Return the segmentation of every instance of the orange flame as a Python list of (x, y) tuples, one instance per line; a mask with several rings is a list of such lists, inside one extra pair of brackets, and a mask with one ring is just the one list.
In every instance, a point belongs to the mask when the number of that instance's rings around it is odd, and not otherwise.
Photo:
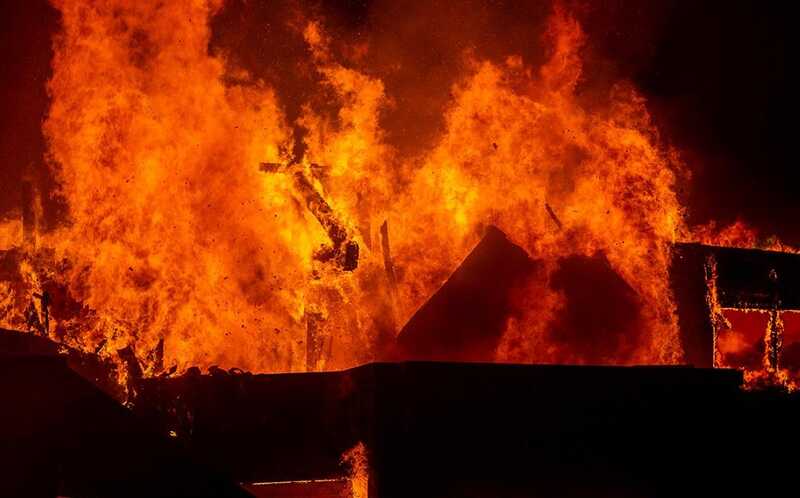
[(342, 464), (348, 467), (348, 475), (350, 482), (350, 489), (352, 498), (368, 498), (369, 494), (369, 476), (368, 457), (366, 447), (363, 442), (359, 442), (343, 454), (341, 460)]
[[(307, 22), (302, 31), (311, 58), (337, 111), (332, 117), (307, 104), (297, 122), (289, 123), (275, 94), (267, 85), (209, 52), (210, 19), (221, 6), (220, 1), (184, 0), (168, 2), (117, 0), (99, 3), (57, 0), (64, 26), (55, 43), (50, 111), (44, 126), (50, 154), (71, 212), (71, 223), (40, 241), (68, 264), (56, 275), (87, 310), (56, 335), (71, 345), (105, 354), (133, 345), (146, 373), (157, 374), (152, 353), (163, 339), (164, 363), (180, 367), (217, 365), (263, 371), (341, 368), (379, 358), (381, 338), (392, 335), (443, 282), (477, 241), (485, 224), (495, 224), (545, 266), (519, 294), (520, 312), (509, 318), (497, 361), (586, 361), (567, 346), (550, 341), (549, 326), (564, 303), (564, 295), (549, 284), (561, 257), (603, 255), (636, 295), (642, 311), (636, 326), (643, 332), (617, 356), (605, 361), (620, 363), (672, 363), (682, 361), (674, 308), (668, 282), (671, 241), (694, 237), (685, 226), (675, 187), (683, 167), (676, 152), (662, 144), (642, 97), (630, 83), (619, 81), (602, 97), (588, 98), (581, 90), (585, 37), (578, 22), (560, 7), (555, 7), (542, 45), (549, 55), (543, 66), (533, 68), (516, 55), (501, 61), (472, 58), (453, 89), (442, 132), (430, 149), (416, 157), (402, 157), (387, 143), (380, 116), (392, 102), (381, 80), (337, 62), (322, 22)], [(304, 203), (291, 174), (259, 172), (260, 163), (290, 164), (325, 201), (345, 232), (360, 246), (359, 267), (350, 273), (314, 257), (331, 240)], [(380, 241), (380, 227), (388, 219), (397, 281), (387, 281)], [(310, 367), (307, 358), (312, 321), (325, 337), (323, 359)], [(300, 128), (306, 156), (297, 159), (289, 153)]]

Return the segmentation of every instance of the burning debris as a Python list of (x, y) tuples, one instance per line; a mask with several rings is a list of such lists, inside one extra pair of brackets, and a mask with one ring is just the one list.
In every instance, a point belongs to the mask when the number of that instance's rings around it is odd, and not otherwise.
[[(327, 233), (332, 245), (322, 247), (314, 253), (315, 259), (324, 262), (330, 262), (344, 271), (353, 271), (358, 267), (359, 244), (349, 235), (345, 225), (336, 216), (328, 203), (313, 185), (311, 181), (304, 171), (302, 165), (297, 164), (287, 165), (272, 163), (262, 163), (260, 170), (269, 173), (285, 173), (292, 176), (298, 193), (303, 199), (307, 207)], [(321, 170), (320, 166), (312, 164), (310, 170)]]

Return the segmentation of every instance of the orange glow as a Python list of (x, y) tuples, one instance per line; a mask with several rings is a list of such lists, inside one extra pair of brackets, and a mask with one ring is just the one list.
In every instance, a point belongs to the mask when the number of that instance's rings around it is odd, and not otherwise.
[(4, 221), (0, 221), (0, 250), (6, 250), (21, 244), (23, 239), (23, 235), (22, 224), (20, 220), (6, 220)]
[(719, 227), (714, 223), (694, 227), (688, 240), (710, 245), (744, 248), (755, 248), (783, 252), (798, 253), (797, 249), (783, 243), (775, 237), (761, 238), (756, 230), (739, 220), (730, 225), (723, 227)]
[[(618, 355), (603, 359), (609, 363), (680, 363), (682, 356), (668, 276), (671, 243), (681, 239), (753, 247), (757, 240), (741, 224), (719, 233), (713, 226), (689, 231), (675, 191), (683, 166), (676, 152), (663, 143), (648, 114), (646, 101), (628, 81), (616, 82), (607, 93), (589, 98), (580, 89), (586, 39), (578, 22), (556, 5), (541, 45), (548, 61), (535, 68), (513, 54), (502, 60), (471, 59), (452, 90), (442, 130), (432, 147), (416, 157), (402, 157), (387, 143), (379, 116), (393, 103), (381, 80), (337, 62), (322, 20), (301, 23), (310, 58), (337, 110), (333, 117), (305, 105), (298, 122), (289, 122), (275, 93), (265, 84), (209, 52), (210, 19), (222, 4), (214, 0), (84, 2), (57, 0), (64, 27), (55, 42), (50, 111), (44, 126), (51, 161), (70, 209), (70, 224), (40, 238), (39, 246), (51, 249), (59, 270), (48, 272), (83, 310), (52, 325), (48, 335), (71, 346), (115, 358), (118, 350), (132, 345), (146, 375), (157, 375), (162, 367), (155, 354), (163, 340), (163, 368), (218, 365), (264, 372), (344, 368), (380, 358), (381, 338), (393, 335), (441, 285), (480, 238), (484, 226), (494, 224), (544, 266), (517, 296), (519, 312), (510, 317), (495, 360), (529, 362), (585, 362), (569, 346), (551, 341), (550, 326), (566, 297), (549, 285), (562, 257), (602, 255), (633, 291), (642, 310), (634, 327), (641, 331)], [(348, 272), (318, 255), (333, 243), (298, 190), (297, 175), (327, 203), (341, 230), (359, 248), (358, 267)], [(21, 309), (0, 288), (1, 324), (19, 326)], [(387, 278), (379, 228), (388, 220), (396, 282)], [(320, 357), (309, 364), (307, 339), (311, 325), (320, 333)], [(304, 158), (290, 157), (297, 127), (303, 130)], [(20, 236), (15, 228), (0, 229), (0, 246)], [(275, 164), (273, 173), (258, 170), (263, 163)], [(40, 286), (31, 275), (30, 289)]]
[[(797, 390), (797, 381), (800, 377), (800, 366), (797, 354), (797, 340), (800, 323), (800, 314), (796, 311), (781, 311), (773, 322), (771, 311), (746, 309), (721, 309), (722, 319), (726, 322), (715, 331), (715, 340), (716, 366), (721, 367), (742, 369), (745, 374), (745, 387), (751, 389), (770, 386), (778, 386), (791, 390)], [(770, 362), (768, 345), (771, 341), (771, 327), (777, 328), (780, 332), (782, 345), (779, 345), (778, 368), (773, 368)]]
[(726, 309), (722, 312), (727, 322), (725, 328), (716, 330), (717, 367), (740, 368), (750, 370), (759, 370), (764, 366), (765, 346), (765, 335), (770, 315), (766, 311), (750, 310), (740, 310)]
[(347, 466), (352, 498), (368, 498), (369, 494), (369, 472), (367, 451), (365, 446), (361, 441), (342, 455), (342, 464)]

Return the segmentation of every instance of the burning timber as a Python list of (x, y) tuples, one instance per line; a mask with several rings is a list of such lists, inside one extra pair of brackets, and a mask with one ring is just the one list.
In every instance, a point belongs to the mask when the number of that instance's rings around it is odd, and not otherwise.
[[(352, 271), (356, 269), (358, 264), (359, 248), (357, 243), (349, 234), (344, 224), (338, 219), (333, 210), (323, 196), (318, 192), (300, 164), (285, 165), (277, 163), (262, 163), (260, 167), (261, 171), (269, 173), (284, 173), (292, 176), (296, 190), (303, 199), (308, 209), (315, 217), (327, 233), (333, 246), (321, 248), (315, 255), (316, 259), (325, 262), (331, 262), (344, 271)], [(320, 169), (320, 166), (312, 165), (312, 169)]]

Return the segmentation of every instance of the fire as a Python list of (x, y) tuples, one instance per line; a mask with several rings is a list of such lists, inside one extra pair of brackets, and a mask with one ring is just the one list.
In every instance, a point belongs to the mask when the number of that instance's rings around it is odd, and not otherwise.
[[(558, 9), (552, 19), (548, 37), (553, 48), (550, 60), (536, 72), (513, 56), (500, 64), (476, 60), (473, 71), (455, 91), (455, 101), (448, 113), (445, 135), (412, 178), (410, 201), (424, 209), (408, 205), (399, 224), (413, 229), (402, 233), (399, 240), (415, 242), (414, 233), (444, 234), (427, 238), (423, 246), (448, 263), (419, 266), (409, 279), (417, 289), (405, 298), (413, 310), (415, 295), (427, 295), (440, 284), (439, 275), (430, 273), (429, 268), (451, 268), (475, 241), (475, 225), (490, 222), (498, 226), (533, 256), (549, 263), (540, 280), (531, 283), (527, 296), (545, 303), (545, 308), (558, 309), (560, 298), (547, 284), (558, 259), (574, 254), (589, 256), (602, 252), (613, 267), (640, 296), (643, 312), (641, 328), (648, 331), (641, 344), (619, 362), (674, 362), (679, 358), (674, 315), (667, 285), (668, 243), (674, 240), (681, 225), (681, 209), (674, 194), (676, 164), (671, 153), (662, 149), (641, 97), (626, 83), (616, 85), (603, 103), (583, 104), (576, 89), (581, 73), (580, 49), (584, 41), (578, 24)], [(525, 306), (525, 311), (509, 328), (505, 359), (547, 361), (579, 360), (566, 351), (554, 351), (548, 344), (541, 306)], [(424, 254), (406, 252), (417, 244), (399, 246), (398, 252), (409, 267)], [(558, 212), (558, 225), (548, 211)]]
[(369, 495), (369, 476), (368, 457), (366, 447), (363, 442), (359, 442), (354, 446), (343, 454), (341, 459), (341, 463), (348, 468), (348, 476), (350, 481), (351, 495), (354, 498), (367, 498)]
[(0, 221), (0, 250), (5, 250), (9, 249), (18, 243), (23, 237), (22, 223), (18, 220), (8, 220), (6, 221)]
[(323, 235), (303, 213), (293, 207), (288, 181), (259, 174), (258, 162), (285, 160), (281, 147), (289, 136), (273, 93), (260, 85), (224, 85), (224, 61), (207, 54), (209, 31), (207, 20), (219, 6), (202, 2), (112, 2), (94, 5), (60, 1), (64, 30), (56, 41), (53, 77), (49, 87), (54, 99), (45, 127), (53, 162), (58, 165), (64, 195), (69, 201), (73, 223), (47, 242), (73, 264), (64, 278), (75, 298), (96, 312), (77, 341), (91, 348), (104, 339), (110, 352), (132, 343), (142, 357), (164, 339), (165, 360), (180, 366), (222, 364), (269, 370), (292, 370), (292, 357), (299, 357), (296, 323), (301, 320), (311, 250)]
[(775, 251), (797, 253), (797, 249), (783, 243), (775, 237), (762, 238), (757, 231), (739, 219), (737, 221), (727, 226), (719, 227), (713, 222), (708, 224), (695, 227), (691, 230), (691, 240), (705, 244), (744, 248), (756, 248)]
[[(323, 112), (309, 102), (291, 123), (273, 89), (209, 50), (210, 20), (222, 6), (219, 0), (162, 2), (119, 0), (97, 3), (57, 0), (63, 27), (54, 44), (53, 75), (48, 87), (53, 100), (44, 128), (52, 163), (72, 217), (63, 228), (38, 239), (60, 265), (49, 275), (82, 310), (57, 320), (47, 334), (74, 347), (112, 357), (130, 345), (148, 375), (169, 367), (239, 367), (259, 372), (341, 368), (381, 358), (385, 344), (439, 286), (479, 240), (484, 226), (494, 224), (544, 266), (517, 295), (517, 312), (510, 316), (496, 361), (589, 362), (569, 344), (553, 339), (552, 324), (565, 305), (565, 294), (552, 285), (561, 260), (573, 256), (601, 258), (632, 288), (639, 309), (632, 337), (602, 360), (609, 363), (677, 363), (682, 359), (668, 275), (671, 242), (712, 237), (713, 228), (690, 232), (675, 191), (686, 170), (677, 153), (663, 142), (648, 113), (646, 101), (629, 82), (619, 81), (606, 92), (584, 92), (581, 87), (586, 38), (577, 20), (556, 4), (541, 45), (547, 61), (536, 68), (514, 54), (497, 61), (471, 56), (451, 93), (443, 128), (432, 146), (413, 157), (401, 156), (387, 141), (380, 117), (394, 104), (381, 79), (343, 64), (334, 54), (322, 19), (305, 20), (298, 31), (324, 87), (313, 90), (331, 96), (335, 113)], [(331, 254), (343, 246), (332, 233), (357, 249), (357, 266), (344, 268)], [(309, 328), (322, 330), (315, 360), (309, 361)], [(20, 315), (3, 297), (5, 316)], [(327, 229), (310, 203), (327, 216)], [(304, 156), (291, 153), (300, 139)]]

